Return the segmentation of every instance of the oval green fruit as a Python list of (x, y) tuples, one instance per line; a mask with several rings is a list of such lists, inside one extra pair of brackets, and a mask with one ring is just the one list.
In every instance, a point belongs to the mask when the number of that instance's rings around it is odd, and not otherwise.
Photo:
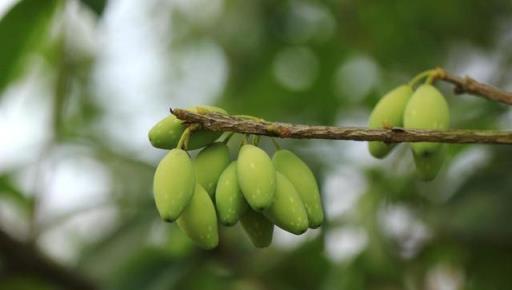
[(430, 181), (434, 179), (438, 174), (443, 164), (443, 162), (446, 157), (446, 147), (444, 143), (438, 149), (432, 152), (428, 155), (422, 154), (424, 155), (418, 155), (413, 152), (414, 161), (416, 166), (416, 172), (419, 178), (424, 181)]
[(274, 200), (272, 204), (264, 213), (274, 224), (287, 231), (294, 234), (299, 235), (303, 233), (308, 229), (309, 225), (307, 214), (303, 203), (293, 184), (281, 173), (277, 172), (276, 175), (276, 188)]
[[(444, 130), (449, 128), (450, 118), (448, 105), (442, 94), (432, 85), (425, 84), (417, 88), (417, 89), (411, 97), (404, 112), (404, 127), (408, 129), (421, 129)], [(441, 144), (438, 143), (422, 142), (412, 143), (412, 148), (415, 154), (419, 156), (428, 156), (435, 153), (439, 148)]]
[[(402, 85), (390, 91), (381, 98), (374, 108), (369, 118), (369, 128), (391, 128), (403, 125), (403, 114), (409, 99), (413, 93), (411, 86), (407, 85)], [(388, 155), (394, 146), (393, 144), (377, 141), (370, 141), (368, 145), (369, 150), (372, 155), (377, 158), (383, 158)]]
[(171, 149), (176, 147), (181, 136), (185, 129), (185, 127), (180, 120), (178, 120), (174, 115), (170, 115), (161, 120), (150, 129), (148, 136), (151, 143), (153, 147), (164, 149)]
[(247, 144), (240, 149), (237, 164), (237, 172), (239, 185), (246, 200), (250, 207), (257, 211), (261, 211), (269, 207), (272, 203), (276, 187), (276, 174), (271, 160), (265, 151), (253, 145)]
[[(171, 149), (176, 147), (182, 134), (186, 128), (183, 124), (181, 120), (177, 119), (174, 115), (170, 115), (160, 121), (150, 129), (148, 136), (153, 147), (164, 149)], [(203, 147), (213, 142), (221, 136), (222, 132), (216, 132), (205, 130), (197, 130), (199, 131), (194, 131), (190, 137), (189, 143), (187, 149), (192, 150)], [(190, 111), (198, 113), (199, 112), (206, 112), (210, 111), (213, 112), (226, 113), (226, 111), (220, 108), (212, 106), (206, 106), (197, 106), (189, 109)]]
[(215, 194), (215, 201), (219, 222), (226, 226), (232, 226), (236, 223), (247, 209), (247, 204), (243, 196), (238, 183), (237, 168), (236, 161), (233, 161), (222, 173), (218, 181)]
[(208, 194), (201, 185), (197, 184), (195, 188), (195, 192), (189, 205), (185, 209), (177, 221), (178, 227), (191, 239), (199, 246), (204, 249), (210, 249), (214, 248), (218, 245), (219, 239), (216, 212), (212, 201)]
[(196, 181), (206, 190), (210, 196), (213, 196), (218, 180), (224, 169), (228, 166), (230, 162), (229, 149), (225, 143), (217, 142), (209, 145), (200, 151), (194, 161), (194, 167), (196, 174)]
[(272, 160), (275, 169), (286, 177), (293, 185), (297, 191), (304, 205), (306, 210), (310, 228), (317, 228), (323, 223), (324, 215), (321, 198), (317, 182), (315, 176), (306, 164), (295, 154), (288, 150), (279, 150), (274, 153)]
[(162, 219), (171, 222), (177, 219), (188, 204), (192, 197), (196, 183), (194, 170), (192, 162), (187, 152), (180, 149), (173, 149), (161, 160), (156, 169), (153, 182), (154, 196), (157, 208)]
[(270, 220), (266, 219), (263, 215), (248, 208), (245, 214), (241, 216), (240, 220), (243, 228), (248, 235), (254, 246), (258, 248), (262, 248), (267, 247), (271, 244), (273, 235), (273, 230), (274, 226)]

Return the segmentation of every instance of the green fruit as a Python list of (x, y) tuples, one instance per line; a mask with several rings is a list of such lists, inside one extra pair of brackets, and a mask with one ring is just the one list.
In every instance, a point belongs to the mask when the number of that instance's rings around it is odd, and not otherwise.
[(276, 177), (275, 170), (269, 157), (263, 150), (253, 145), (247, 144), (240, 149), (237, 165), (237, 172), (239, 185), (246, 200), (251, 207), (252, 208), (257, 211), (261, 211), (269, 207), (272, 203), (276, 187)]
[(296, 155), (290, 151), (286, 150), (279, 150), (274, 153), (272, 160), (275, 169), (286, 177), (293, 185), (297, 191), (305, 207), (310, 228), (317, 228), (322, 224), (324, 217), (321, 198), (315, 177), (307, 165)]
[(178, 227), (191, 239), (200, 247), (206, 249), (211, 249), (216, 247), (219, 241), (217, 220), (216, 213), (213, 203), (207, 192), (198, 183), (195, 188), (195, 192), (189, 205), (185, 209), (177, 221)]
[[(425, 84), (419, 87), (413, 94), (408, 103), (404, 113), (404, 127), (408, 129), (421, 129), (444, 130), (448, 128), (450, 120), (448, 104), (442, 94), (432, 85)], [(441, 144), (437, 143), (424, 142), (412, 143), (412, 148), (415, 154), (419, 156), (428, 156), (434, 154), (439, 148)]]
[(210, 196), (214, 195), (217, 182), (224, 169), (229, 165), (230, 161), (229, 150), (225, 143), (220, 142), (209, 144), (205, 149), (201, 150), (194, 161), (194, 167), (196, 174), (196, 181), (206, 190)]
[[(182, 134), (186, 128), (183, 124), (181, 120), (177, 119), (174, 115), (170, 115), (158, 122), (149, 132), (149, 139), (153, 147), (164, 149), (171, 149), (176, 147)], [(192, 150), (203, 147), (213, 142), (221, 136), (222, 132), (216, 132), (205, 130), (200, 130), (192, 132), (187, 149)], [(223, 109), (211, 106), (198, 106), (188, 109), (193, 112), (198, 113), (207, 111), (223, 113), (227, 113)]]
[(216, 207), (219, 220), (223, 225), (230, 226), (234, 225), (246, 211), (248, 206), (243, 196), (238, 184), (237, 168), (236, 161), (233, 161), (222, 173), (218, 181), (215, 194)]
[(196, 185), (195, 174), (191, 160), (186, 151), (179, 149), (173, 149), (161, 160), (155, 172), (153, 185), (154, 191), (154, 196), (157, 208), (162, 219), (171, 222), (178, 218), (191, 199)]
[(291, 233), (298, 235), (303, 233), (308, 229), (309, 225), (307, 214), (303, 203), (293, 184), (281, 173), (277, 172), (276, 175), (276, 190), (274, 200), (271, 206), (264, 213), (274, 224)]
[(420, 155), (413, 153), (413, 155), (416, 167), (416, 171), (419, 178), (424, 181), (430, 181), (435, 179), (443, 164), (443, 162), (446, 157), (446, 147), (443, 143), (443, 145), (429, 155)]
[[(369, 119), (369, 128), (391, 128), (399, 126), (402, 126), (403, 118), (403, 113), (406, 107), (407, 102), (413, 93), (411, 86), (407, 85), (403, 85), (394, 89), (383, 96), (373, 109)], [(395, 145), (393, 144), (377, 141), (372, 141), (368, 143), (370, 153), (377, 158), (385, 158)]]
[(249, 208), (244, 215), (242, 215), (240, 219), (242, 226), (247, 234), (255, 247), (260, 248), (268, 247), (271, 243), (273, 235), (273, 231), (274, 225), (261, 214), (252, 210)]

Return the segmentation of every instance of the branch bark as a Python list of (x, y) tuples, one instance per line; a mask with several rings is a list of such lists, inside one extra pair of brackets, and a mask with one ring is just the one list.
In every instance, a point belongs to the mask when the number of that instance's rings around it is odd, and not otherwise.
[[(467, 144), (471, 143), (492, 144), (512, 144), (512, 131), (462, 130), (445, 130), (441, 131), (397, 128), (381, 129), (374, 129), (350, 127), (315, 126), (275, 122), (271, 122), (259, 119), (246, 118), (216, 113), (193, 113), (189, 111), (180, 109), (170, 110), (179, 119), (190, 125), (195, 124), (201, 128), (212, 131), (225, 131), (246, 134), (263, 135), (282, 138), (347, 140), (362, 141), (381, 141), (389, 143), (412, 142), (431, 142)], [(512, 106), (512, 93), (502, 90), (490, 85), (479, 82), (467, 76), (461, 77), (453, 75), (440, 67), (432, 71), (431, 80), (441, 80), (455, 85), (455, 94), (468, 93)]]
[(323, 139), (342, 140), (365, 141), (381, 141), (389, 143), (412, 142), (428, 142), (451, 143), (467, 144), (471, 143), (492, 144), (512, 144), (512, 132), (507, 132), (476, 130), (448, 130), (442, 131), (396, 128), (386, 129), (373, 129), (354, 127), (315, 126), (277, 122), (271, 122), (263, 120), (256, 120), (217, 113), (208, 113), (200, 114), (181, 109), (175, 109), (171, 111), (177, 118), (183, 121), (187, 124), (197, 124), (200, 128), (212, 131), (220, 131), (269, 136), (281, 138), (310, 139)]
[(451, 74), (442, 68), (438, 68), (434, 74), (433, 79), (436, 80), (441, 80), (455, 85), (455, 90), (453, 91), (457, 94), (467, 93), (475, 95), (494, 101), (502, 103), (509, 105), (512, 105), (512, 92), (508, 92), (487, 84), (482, 83), (475, 80), (469, 77), (470, 76), (461, 77)]

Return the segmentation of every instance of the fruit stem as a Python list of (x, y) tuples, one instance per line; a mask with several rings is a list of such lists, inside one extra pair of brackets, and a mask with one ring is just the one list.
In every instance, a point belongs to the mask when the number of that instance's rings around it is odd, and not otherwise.
[(233, 137), (235, 133), (233, 132), (229, 132), (226, 136), (226, 137), (222, 142), (225, 144), (227, 144), (232, 137)]
[[(437, 71), (434, 69), (429, 69), (418, 74), (408, 83), (412, 88), (422, 79), (426, 77), (429, 78)], [(428, 79), (427, 80), (428, 82)]]
[(258, 135), (254, 135), (253, 138), (252, 142), (255, 146), (259, 146), (258, 145), (260, 141), (260, 136)]
[(273, 144), (276, 150), (277, 151), (281, 150), (281, 146), (280, 145), (275, 139), (276, 138), (271, 138)]
[(176, 148), (181, 149), (187, 150), (189, 140), (191, 132), (192, 131), (190, 127), (187, 127), (181, 136)]
[(429, 75), (426, 81), (424, 82), (427, 84), (431, 84), (438, 78), (444, 74), (444, 71), (440, 68), (435, 68), (437, 69), (433, 69), (431, 73)]
[(246, 144), (249, 143), (248, 138), (250, 135), (248, 134), (244, 134), (243, 139), (241, 141), (241, 146)]

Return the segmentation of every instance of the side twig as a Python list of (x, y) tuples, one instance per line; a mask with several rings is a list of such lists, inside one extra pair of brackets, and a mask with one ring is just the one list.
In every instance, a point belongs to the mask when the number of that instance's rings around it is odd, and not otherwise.
[(453, 91), (457, 94), (467, 93), (475, 95), (494, 101), (502, 103), (509, 105), (512, 105), (512, 92), (508, 92), (487, 84), (482, 83), (475, 80), (469, 77), (470, 76), (461, 77), (451, 74), (444, 69), (438, 68), (433, 75), (434, 80), (441, 80), (455, 85), (455, 90)]

